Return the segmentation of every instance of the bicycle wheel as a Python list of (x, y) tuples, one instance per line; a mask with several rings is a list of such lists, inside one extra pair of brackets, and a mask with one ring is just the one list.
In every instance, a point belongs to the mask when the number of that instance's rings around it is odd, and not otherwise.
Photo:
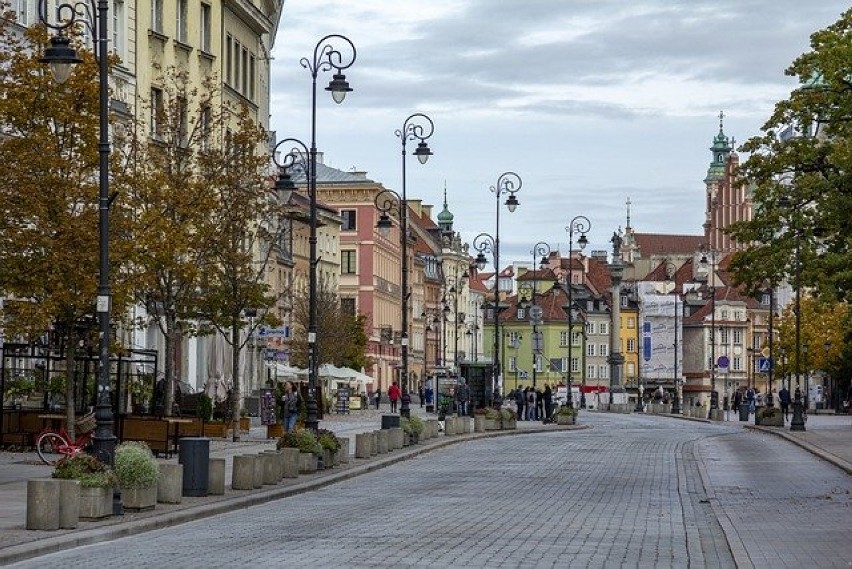
[(61, 450), (67, 450), (68, 446), (68, 442), (60, 435), (56, 433), (48, 432), (39, 436), (36, 447), (38, 455), (45, 464), (53, 465), (64, 456)]

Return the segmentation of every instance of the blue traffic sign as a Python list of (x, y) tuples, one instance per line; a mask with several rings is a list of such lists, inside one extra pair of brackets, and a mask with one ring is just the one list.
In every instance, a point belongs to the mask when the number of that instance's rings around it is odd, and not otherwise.
[(772, 369), (772, 362), (771, 358), (762, 357), (758, 359), (758, 371), (761, 373), (769, 373)]
[(717, 363), (718, 367), (721, 368), (728, 368), (730, 363), (729, 360), (728, 356), (723, 355), (718, 358)]

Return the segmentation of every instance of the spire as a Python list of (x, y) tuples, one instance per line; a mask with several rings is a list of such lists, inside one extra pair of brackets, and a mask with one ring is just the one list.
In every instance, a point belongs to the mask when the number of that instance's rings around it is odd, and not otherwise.
[(725, 165), (726, 161), (732, 150), (732, 145), (723, 130), (724, 124), (725, 113), (720, 110), (719, 117), (719, 133), (714, 137), (712, 146), (710, 148), (713, 158), (708, 169), (707, 177), (705, 179), (705, 183), (707, 183), (721, 179), (724, 175)]
[(447, 194), (446, 181), (444, 181), (444, 193), (443, 210), (437, 215), (438, 224), (443, 234), (444, 233), (452, 233), (453, 229), (453, 223), (454, 215), (448, 210)]
[(626, 203), (627, 208), (626, 227), (628, 233), (630, 232), (631, 228), (631, 200), (629, 196), (628, 197)]

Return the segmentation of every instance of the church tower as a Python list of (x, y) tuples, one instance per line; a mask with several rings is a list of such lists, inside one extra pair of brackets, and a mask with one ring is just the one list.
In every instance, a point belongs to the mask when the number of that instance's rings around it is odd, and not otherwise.
[(733, 223), (751, 219), (752, 211), (751, 193), (743, 180), (736, 175), (736, 170), (739, 165), (739, 156), (734, 150), (735, 141), (725, 135), (723, 128), (724, 112), (719, 113), (719, 132), (714, 138), (711, 148), (712, 158), (705, 180), (706, 192), (704, 233), (704, 243), (717, 253), (725, 254), (741, 247), (724, 231)]

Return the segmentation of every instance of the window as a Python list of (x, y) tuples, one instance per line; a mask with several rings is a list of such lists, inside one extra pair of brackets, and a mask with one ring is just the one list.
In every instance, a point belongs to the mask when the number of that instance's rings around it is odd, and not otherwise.
[(560, 372), (567, 372), (568, 370), (568, 358), (564, 356), (561, 360)]
[(22, 26), (27, 27), (34, 23), (34, 8), (37, 0), (12, 0), (11, 7), (15, 14), (16, 21)]
[(163, 104), (163, 93), (161, 89), (157, 88), (151, 88), (150, 110), (151, 114), (150, 119), (150, 132), (152, 136), (159, 137), (162, 133), (162, 125), (161, 123), (164, 111)]
[(536, 355), (535, 358), (535, 368), (536, 372), (542, 372), (543, 370), (543, 359), (541, 355)]
[(599, 333), (602, 335), (608, 335), (609, 331), (608, 330), (608, 322), (600, 322), (599, 325)]
[(729, 330), (727, 327), (723, 327), (720, 329), (721, 335), (721, 343), (726, 345), (729, 341)]
[(340, 303), (341, 309), (343, 313), (349, 316), (355, 316), (356, 312), (356, 302), (355, 298), (344, 298), (346, 297), (340, 299)]
[(225, 59), (225, 83), (232, 86), (232, 58), (233, 40), (231, 34), (228, 34), (226, 38)]
[(739, 356), (735, 356), (732, 360), (732, 367), (733, 371), (742, 371), (743, 367), (742, 366), (742, 358)]
[(124, 0), (114, 0), (113, 4), (112, 21), (112, 38), (113, 52), (123, 60), (125, 57), (125, 11)]
[(636, 340), (632, 338), (628, 338), (630, 339), (627, 339), (627, 347), (626, 349), (628, 353), (635, 353), (636, 351)]
[(600, 365), (599, 368), (599, 379), (608, 379), (609, 375), (609, 367), (606, 365)]
[(727, 309), (722, 309), (720, 313), (720, 319), (723, 320), (727, 320), (728, 318), (728, 313)]
[(163, 32), (163, 0), (151, 0), (151, 29), (156, 32), (161, 33)]
[(181, 147), (185, 147), (188, 141), (188, 120), (187, 116), (188, 110), (188, 102), (185, 96), (178, 96), (176, 100), (179, 123), (179, 144)]
[(188, 0), (176, 0), (176, 37), (178, 41), (185, 43), (187, 42), (187, 4)]
[(628, 378), (635, 378), (635, 364), (629, 361), (626, 365), (626, 374)]
[(629, 317), (627, 320), (627, 328), (630, 329), (634, 329), (635, 327), (635, 318), (633, 317)]
[(599, 347), (598, 352), (599, 356), (603, 356), (604, 357), (608, 355), (608, 344), (600, 344)]
[(245, 95), (248, 90), (248, 49), (242, 46), (241, 53), (241, 66), (242, 72), (240, 86), (240, 92)]
[(356, 230), (356, 210), (341, 210), (342, 225), (341, 230), (344, 231), (352, 231)]
[(595, 356), (595, 345), (590, 343), (587, 346), (587, 356), (591, 356), (591, 357)]
[(596, 366), (592, 364), (588, 364), (590, 365), (587, 365), (587, 372), (586, 374), (588, 379), (595, 379), (596, 377)]
[(561, 331), (560, 333), (559, 346), (562, 347), (567, 347), (568, 345), (568, 338), (569, 336), (567, 331)]
[(513, 372), (517, 372), (516, 359), (518, 359), (514, 356), (510, 356), (508, 361), (509, 369), (508, 371)]
[(737, 321), (742, 321), (743, 319), (743, 315), (742, 311), (736, 310), (738, 311), (734, 311), (734, 320)]
[(210, 133), (212, 118), (212, 110), (209, 105), (205, 105), (200, 110), (199, 124), (200, 144), (202, 150), (207, 150), (209, 145)]
[(753, 349), (758, 350), (760, 349), (762, 345), (761, 336), (757, 334), (754, 334), (752, 340), (752, 345)]
[(763, 293), (761, 297), (761, 304), (765, 306), (769, 306), (770, 302), (770, 298), (771, 298), (769, 293)]
[(734, 329), (733, 332), (733, 343), (736, 345), (741, 345), (743, 342), (743, 331), (740, 329)]
[(341, 250), (341, 274), (356, 274), (356, 251), (352, 250)]
[(250, 100), (255, 101), (255, 89), (256, 85), (255, 81), (256, 67), (256, 57), (252, 54), (249, 58), (249, 75), (248, 90), (247, 95)]
[(588, 335), (592, 335), (596, 332), (594, 332), (595, 326), (594, 328), (594, 323), (588, 322), (585, 326), (586, 332)]
[(211, 12), (212, 10), (210, 5), (205, 3), (201, 3), (200, 20), (200, 49), (205, 52), (210, 53), (211, 51)]
[(620, 296), (620, 303), (622, 308), (624, 308), (628, 307), (629, 299), (627, 296)]
[(582, 333), (577, 331), (574, 331), (572, 335), (572, 346), (577, 346), (582, 345)]
[(518, 332), (508, 332), (507, 334), (508, 344), (514, 348), (517, 348), (520, 344), (521, 336)]
[(517, 319), (522, 320), (525, 318), (525, 309), (520, 307), (517, 310)]
[(577, 358), (571, 358), (571, 373), (576, 373), (580, 371), (580, 366), (579, 359)]

